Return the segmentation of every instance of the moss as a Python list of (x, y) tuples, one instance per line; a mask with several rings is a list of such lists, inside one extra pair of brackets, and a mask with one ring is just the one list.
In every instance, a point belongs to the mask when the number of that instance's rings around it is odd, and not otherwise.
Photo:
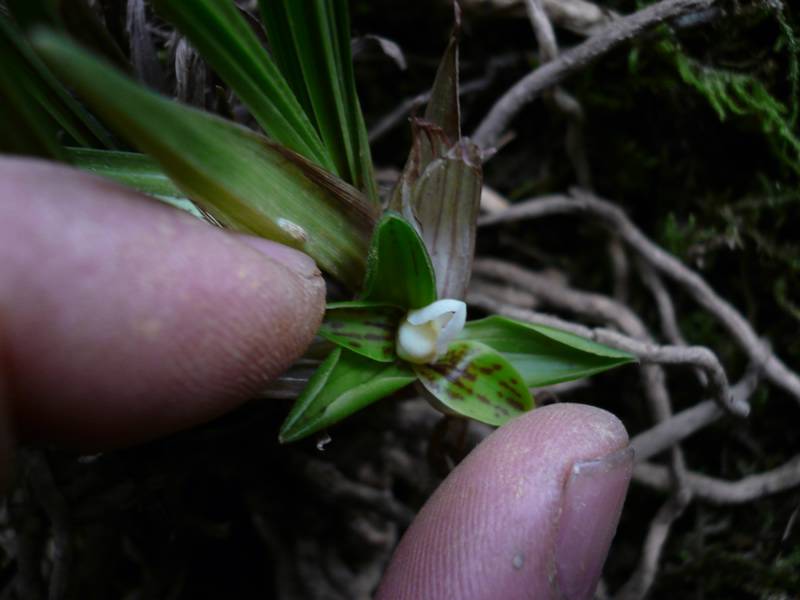
[(759, 123), (762, 133), (769, 142), (776, 157), (796, 175), (800, 175), (800, 140), (796, 131), (798, 112), (799, 59), (800, 47), (792, 25), (780, 4), (771, 12), (778, 26), (779, 35), (774, 47), (775, 52), (783, 50), (787, 55), (787, 70), (786, 77), (790, 90), (788, 104), (777, 98), (755, 74), (748, 72), (740, 72), (707, 64), (688, 55), (681, 47), (674, 36), (661, 42), (660, 50), (671, 57), (682, 81), (704, 97), (721, 121), (736, 117), (751, 117)]

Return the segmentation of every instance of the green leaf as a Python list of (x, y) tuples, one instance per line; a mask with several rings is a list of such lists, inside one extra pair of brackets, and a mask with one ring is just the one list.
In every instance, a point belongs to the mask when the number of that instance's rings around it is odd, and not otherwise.
[(262, 46), (255, 34), (231, 0), (155, 0), (154, 4), (159, 12), (185, 34), (203, 57), (246, 105), (265, 132), (277, 141), (336, 174), (345, 175), (336, 165), (331, 148), (324, 145), (300, 103), (296, 99), (285, 79)]
[(635, 361), (635, 357), (625, 352), (608, 347), (569, 333), (546, 326), (530, 324), (499, 316), (494, 316), (467, 323), (459, 338), (480, 342), (503, 354), (522, 376), (526, 385), (530, 387), (540, 386), (578, 379)]
[(415, 380), (415, 376), (409, 367), (400, 363), (389, 364), (376, 362), (340, 348), (336, 348), (327, 358), (310, 379), (308, 385), (296, 402), (280, 431), (279, 440), (283, 443), (297, 441), (334, 424), (374, 402), (406, 386)]
[(57, 140), (57, 130), (52, 118), (37, 104), (20, 84), (27, 74), (16, 69), (16, 65), (9, 65), (9, 61), (0, 39), (0, 152), (37, 156), (59, 160), (64, 160), (64, 154)]
[(87, 0), (7, 0), (8, 8), (16, 21), (24, 31), (28, 32), (37, 27), (44, 27), (66, 32), (77, 41), (97, 54), (101, 55), (122, 69), (130, 69), (130, 65), (125, 55), (121, 50), (95, 10), (88, 4)]
[(113, 147), (113, 142), (107, 132), (75, 101), (36, 55), (23, 36), (0, 14), (0, 149), (21, 154), (34, 154), (63, 160), (65, 158), (58, 141), (58, 134), (61, 129), (72, 142), (83, 146), (100, 145)]
[(398, 325), (405, 311), (396, 306), (371, 302), (342, 302), (328, 305), (324, 320), (318, 333), (323, 337), (358, 354), (379, 362), (393, 362), (396, 358), (395, 349)]
[(176, 186), (153, 159), (143, 154), (127, 152), (78, 148), (66, 148), (68, 160), (77, 167), (102, 177), (110, 179), (135, 190), (151, 196), (187, 212), (200, 219), (205, 219), (203, 214)]
[(35, 37), (35, 46), (51, 67), (72, 84), (102, 117), (143, 151), (157, 160), (163, 170), (188, 197), (225, 226), (285, 243), (302, 249), (311, 255), (323, 269), (355, 289), (363, 276), (368, 237), (374, 222), (373, 209), (358, 191), (296, 154), (244, 128), (206, 113), (179, 104), (147, 91), (60, 36), (44, 33)]
[(432, 396), (452, 412), (492, 425), (501, 425), (518, 415), (533, 408), (533, 400), (521, 376), (502, 355), (486, 345), (473, 341), (451, 343), (443, 357), (433, 364), (413, 365), (419, 380)]
[(414, 309), (424, 307), (436, 300), (436, 284), (432, 265), (423, 242), (412, 226), (400, 216), (391, 212), (385, 214), (375, 229), (369, 252), (363, 299), (371, 301), (395, 305), (407, 309)]
[(287, 3), (282, 0), (259, 2), (259, 6), (262, 17), (262, 21), (267, 37), (272, 58), (288, 84), (298, 101), (304, 109), (310, 121), (317, 127), (316, 117), (310, 100), (301, 62), (296, 47), (292, 27), (292, 23), (289, 17)]
[(321, 0), (296, 1), (292, 0), (261, 0), (260, 5), (270, 43), (278, 63), (297, 97), (307, 110), (336, 165), (337, 172), (377, 203), (379, 199), (375, 182), (366, 129), (357, 96), (351, 56), (349, 16), (346, 2)]

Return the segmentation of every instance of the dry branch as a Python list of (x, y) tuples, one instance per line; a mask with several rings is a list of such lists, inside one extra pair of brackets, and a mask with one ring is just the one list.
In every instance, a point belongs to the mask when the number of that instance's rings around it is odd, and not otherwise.
[[(723, 417), (725, 413), (714, 400), (705, 400), (676, 414), (668, 419), (637, 435), (631, 440), (631, 444), (635, 451), (636, 461), (642, 462), (672, 447), (693, 434)], [(746, 375), (730, 389), (735, 403), (745, 403), (756, 388), (758, 380), (755, 372)]]
[(485, 148), (495, 146), (510, 122), (524, 106), (545, 90), (559, 83), (573, 73), (582, 69), (621, 44), (639, 36), (653, 27), (675, 18), (698, 12), (704, 12), (714, 4), (716, 0), (663, 0), (663, 1), (613, 21), (582, 43), (560, 54), (558, 58), (541, 66), (511, 87), (493, 106), (478, 127), (472, 137), (477, 144)]
[[(714, 504), (722, 505), (747, 503), (764, 497), (800, 486), (800, 455), (797, 455), (781, 466), (768, 471), (744, 477), (736, 481), (730, 481), (692, 472), (687, 473), (686, 482), (695, 497)], [(641, 463), (634, 468), (634, 481), (660, 491), (671, 491), (672, 485), (668, 468), (650, 463)]]
[(620, 237), (650, 265), (683, 287), (697, 303), (703, 307), (723, 325), (748, 356), (751, 362), (760, 366), (767, 380), (789, 392), (800, 403), (800, 377), (783, 363), (756, 334), (747, 320), (727, 301), (719, 296), (702, 277), (646, 237), (628, 218), (623, 211), (610, 202), (584, 192), (576, 192), (574, 197), (566, 196), (550, 196), (530, 200), (517, 204), (503, 213), (487, 215), (479, 219), (479, 227), (507, 221), (516, 221), (554, 215), (579, 214), (599, 218), (604, 225)]
[(672, 525), (683, 513), (691, 500), (690, 492), (683, 490), (670, 497), (661, 507), (651, 522), (642, 550), (640, 562), (633, 574), (626, 583), (614, 596), (618, 600), (640, 600), (646, 596), (654, 581), (657, 574), (661, 555)]
[[(591, 188), (591, 171), (583, 139), (583, 133), (584, 111), (579, 101), (561, 86), (557, 86), (546, 92), (545, 97), (560, 112), (567, 118), (568, 122), (565, 142), (569, 158), (576, 175), (577, 182), (581, 187)], [(539, 48), (540, 61), (545, 64), (558, 58), (559, 49), (555, 33), (544, 0), (525, 0), (525, 5)]]
[[(475, 281), (468, 296), (469, 302), (495, 312), (535, 323), (552, 326), (634, 354), (645, 363), (695, 366), (703, 370), (709, 378), (715, 397), (722, 407), (736, 415), (746, 416), (749, 411), (749, 404), (741, 402), (730, 393), (727, 377), (715, 354), (706, 348), (697, 346), (661, 346), (650, 341), (644, 326), (635, 314), (626, 307), (600, 295), (572, 290), (514, 265), (493, 259), (479, 259), (474, 262), (475, 273), (512, 280), (535, 294), (542, 293), (541, 298), (552, 305), (617, 325), (629, 335), (603, 328), (591, 328), (566, 321), (560, 318), (524, 309), (505, 303), (497, 288)], [(670, 417), (669, 402), (661, 379), (663, 375), (645, 370), (646, 389), (659, 397), (650, 398), (656, 417), (660, 420)]]

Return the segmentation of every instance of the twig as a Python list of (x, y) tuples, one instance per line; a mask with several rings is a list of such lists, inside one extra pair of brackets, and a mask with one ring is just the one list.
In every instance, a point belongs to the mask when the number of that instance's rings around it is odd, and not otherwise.
[(655, 300), (660, 320), (662, 332), (666, 340), (675, 345), (688, 345), (678, 325), (676, 314), (672, 298), (667, 290), (658, 274), (644, 261), (640, 259), (636, 263), (637, 269), (643, 282), (648, 289)]
[(566, 286), (553, 277), (537, 273), (506, 261), (489, 258), (479, 258), (473, 262), (473, 276), (501, 280), (529, 292), (547, 304), (578, 314), (600, 323), (609, 324), (625, 332), (629, 335), (642, 339), (650, 339), (647, 330), (637, 315), (627, 306), (600, 294), (575, 290)]
[[(427, 103), (430, 98), (431, 91), (427, 90), (414, 96), (403, 99), (398, 106), (380, 118), (369, 128), (368, 139), (371, 144), (382, 138), (390, 131), (408, 118), (414, 109)], [(495, 78), (498, 71), (508, 65), (520, 60), (518, 55), (496, 57), (490, 60), (485, 74), (480, 77), (463, 82), (459, 87), (459, 95), (462, 96), (483, 90), (489, 86)]]
[(666, 21), (689, 14), (704, 11), (712, 6), (716, 0), (664, 0), (632, 14), (613, 21), (582, 43), (560, 54), (558, 58), (541, 66), (511, 87), (494, 105), (473, 134), (473, 140), (480, 146), (486, 148), (495, 146), (510, 122), (524, 106), (545, 90), (559, 83), (573, 73), (585, 67), (619, 45), (638, 37), (649, 29)]
[(481, 210), (490, 213), (502, 212), (502, 211), (507, 209), (510, 205), (509, 201), (488, 185), (484, 185), (481, 192), (480, 206)]
[(608, 228), (620, 237), (653, 267), (679, 284), (704, 308), (720, 322), (748, 355), (751, 362), (762, 365), (765, 378), (788, 392), (800, 403), (800, 377), (786, 366), (759, 338), (745, 318), (727, 301), (720, 297), (701, 276), (687, 267), (677, 259), (648, 239), (628, 218), (623, 211), (606, 200), (581, 192), (576, 192), (576, 197), (560, 196), (549, 196), (516, 204), (505, 212), (483, 216), (479, 220), (479, 227), (507, 221), (561, 214), (582, 214), (600, 218)]
[[(660, 320), (662, 332), (666, 340), (675, 346), (688, 345), (679, 328), (672, 298), (659, 275), (644, 260), (638, 259), (637, 264), (637, 269), (644, 284), (655, 300)], [(701, 370), (695, 369), (695, 373), (701, 385), (704, 386), (708, 383), (705, 375)]]
[(592, 35), (602, 28), (602, 26), (619, 15), (612, 11), (585, 0), (544, 0), (543, 4), (548, 16), (552, 22), (561, 27), (582, 35)]
[[(596, 317), (618, 323), (621, 329), (639, 342), (647, 343), (656, 348), (652, 338), (643, 322), (625, 305), (600, 295), (573, 290), (557, 283), (547, 285), (541, 277), (531, 272), (501, 261), (484, 260), (483, 267), (494, 277), (503, 277), (523, 285), (530, 291), (542, 294), (555, 306), (568, 308), (585, 316)], [(654, 417), (659, 422), (670, 418), (672, 414), (672, 406), (666, 382), (666, 375), (659, 365), (651, 363), (643, 365), (641, 372), (643, 387)], [(715, 355), (707, 351), (701, 357), (694, 357), (706, 363), (717, 376), (714, 382), (721, 398), (725, 398), (727, 391), (727, 378)], [(684, 489), (686, 468), (685, 459), (681, 448), (676, 445), (671, 448), (672, 459), (671, 464), (675, 486), (678, 491)], [(741, 414), (746, 414), (747, 404), (739, 407)]]
[(514, 318), (562, 329), (593, 340), (634, 354), (642, 361), (650, 363), (696, 366), (705, 370), (714, 386), (714, 398), (724, 409), (738, 416), (746, 416), (749, 411), (749, 405), (730, 394), (725, 373), (714, 354), (705, 347), (662, 346), (640, 341), (611, 330), (599, 328), (593, 329), (552, 316), (524, 309), (503, 303), (486, 291), (485, 286), (471, 287), (467, 297), (470, 304)]
[[(626, 306), (602, 295), (574, 290), (528, 270), (506, 262), (494, 259), (479, 259), (474, 262), (474, 273), (512, 281), (554, 306), (567, 309), (578, 314), (616, 325), (628, 335), (623, 335), (604, 329), (587, 330), (578, 335), (589, 335), (598, 342), (608, 344), (633, 353), (646, 362), (658, 364), (695, 364), (706, 372), (724, 406), (742, 416), (747, 413), (747, 405), (733, 405), (727, 400), (721, 400), (729, 394), (726, 375), (716, 356), (705, 347), (661, 346), (654, 343), (646, 328), (637, 315)], [(654, 401), (655, 416), (660, 420), (669, 417), (668, 397)], [(663, 386), (663, 382), (653, 380), (664, 378), (661, 374), (645, 373), (651, 385)], [(666, 390), (657, 393), (666, 396)]]
[(639, 564), (631, 577), (614, 596), (617, 600), (640, 600), (646, 596), (656, 577), (662, 552), (669, 535), (672, 524), (683, 514), (691, 499), (691, 493), (686, 490), (681, 490), (668, 499), (661, 507), (651, 522), (642, 550)]
[[(745, 477), (736, 481), (728, 481), (693, 472), (687, 473), (687, 484), (696, 498), (720, 505), (742, 504), (793, 488), (800, 485), (800, 455), (797, 455), (779, 467), (768, 471)], [(669, 471), (666, 467), (649, 463), (641, 463), (634, 468), (634, 481), (660, 491), (668, 491), (672, 489)]]
[[(634, 449), (637, 462), (642, 462), (668, 449), (707, 426), (723, 417), (725, 413), (714, 400), (705, 400), (676, 414), (668, 419), (635, 436), (631, 441), (631, 445)], [(747, 374), (730, 389), (736, 403), (746, 402), (757, 386), (758, 378), (755, 371)]]
[(543, 0), (525, 0), (525, 4), (527, 13), (539, 45), (540, 55), (541, 62), (547, 62), (556, 58), (558, 54), (558, 47), (554, 31), (552, 25), (543, 5)]
[[(559, 85), (545, 92), (546, 97), (568, 120), (566, 139), (566, 147), (578, 184), (587, 189), (591, 187), (591, 172), (586, 151), (583, 142), (583, 130), (584, 112), (578, 100)], [(543, 64), (557, 59), (559, 51), (554, 29), (545, 8), (543, 0), (525, 0), (525, 6), (535, 34), (539, 48), (540, 59)]]
[(627, 302), (629, 291), (630, 267), (628, 258), (623, 244), (617, 236), (611, 236), (607, 245), (607, 249), (610, 260), (613, 279), (613, 296), (616, 301), (622, 303)]

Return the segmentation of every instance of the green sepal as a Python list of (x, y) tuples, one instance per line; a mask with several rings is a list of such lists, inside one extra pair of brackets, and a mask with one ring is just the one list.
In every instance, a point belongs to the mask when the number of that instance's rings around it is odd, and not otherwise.
[(313, 375), (282, 426), (279, 435), (279, 442), (286, 443), (302, 439), (334, 424), (374, 402), (406, 386), (415, 380), (414, 372), (403, 363), (379, 363), (337, 347), (325, 360)]
[(521, 376), (503, 356), (488, 346), (475, 341), (451, 342), (446, 352), (438, 361), (432, 364), (414, 365), (414, 369), (421, 383), (434, 398), (452, 412), (492, 425), (501, 425), (522, 413), (531, 410), (534, 405), (533, 399)]
[(400, 307), (379, 303), (358, 301), (334, 303), (328, 304), (324, 320), (318, 332), (323, 337), (336, 344), (372, 360), (382, 362), (393, 362), (396, 358), (395, 350), (397, 330), (404, 311)]
[(602, 345), (573, 334), (550, 327), (520, 322), (506, 317), (493, 316), (467, 323), (458, 339), (476, 341), (486, 345), (501, 353), (522, 376), (527, 387), (548, 385), (577, 379), (601, 372), (623, 364), (637, 361), (635, 357), (625, 352)]
[(431, 261), (422, 239), (411, 225), (397, 213), (387, 211), (376, 226), (373, 235), (367, 260), (367, 270), (364, 286), (363, 299), (395, 305), (410, 309), (416, 309), (429, 305), (437, 299), (435, 277)]

